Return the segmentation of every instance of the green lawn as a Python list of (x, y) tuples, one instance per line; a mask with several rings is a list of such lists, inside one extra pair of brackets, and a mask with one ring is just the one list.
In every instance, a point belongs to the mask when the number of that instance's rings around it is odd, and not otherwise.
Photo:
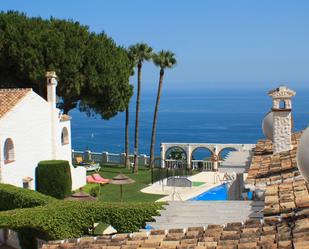
[(204, 184), (205, 184), (205, 182), (195, 181), (193, 182), (192, 183), (193, 188), (194, 187), (198, 187)]
[[(150, 184), (151, 180), (151, 173), (148, 169), (141, 167), (139, 169), (138, 174), (133, 174), (132, 171), (125, 168), (121, 165), (104, 165), (99, 172), (102, 177), (110, 179), (119, 174), (122, 173), (126, 175), (137, 182), (127, 185), (123, 185), (123, 201), (128, 202), (151, 202), (155, 201), (159, 199), (164, 196), (158, 195), (146, 194), (139, 191)], [(108, 202), (115, 202), (120, 201), (120, 185), (106, 184), (101, 187), (100, 194), (100, 200)], [(96, 184), (88, 184), (83, 188), (85, 192), (89, 192), (90, 188)]]

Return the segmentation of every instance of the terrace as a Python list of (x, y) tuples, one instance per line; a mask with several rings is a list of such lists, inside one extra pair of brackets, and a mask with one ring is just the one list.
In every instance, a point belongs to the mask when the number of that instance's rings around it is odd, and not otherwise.
[(112, 246), (116, 249), (145, 247), (160, 248), (212, 248), (216, 249), (227, 248), (300, 248), (304, 249), (309, 248), (309, 187), (297, 169), (295, 148), (297, 147), (300, 136), (300, 132), (292, 135), (294, 147), (292, 150), (274, 156), (270, 155), (272, 148), (272, 143), (268, 140), (262, 140), (258, 142), (255, 151), (246, 184), (256, 188), (261, 187), (265, 192), (264, 218), (260, 220), (254, 219), (248, 219), (237, 222), (227, 223), (223, 225), (217, 224), (205, 226), (176, 229), (170, 229), (152, 230), (149, 232), (142, 232), (127, 234), (118, 234), (111, 236), (103, 236), (66, 241), (62, 243), (56, 242), (50, 242), (42, 247), (43, 249), (70, 248), (99, 248)]

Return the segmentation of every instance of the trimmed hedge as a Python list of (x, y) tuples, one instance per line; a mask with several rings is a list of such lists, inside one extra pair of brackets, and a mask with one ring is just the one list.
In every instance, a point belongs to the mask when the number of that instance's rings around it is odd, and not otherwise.
[(24, 228), (31, 229), (32, 235), (45, 240), (52, 240), (68, 238), (76, 238), (88, 234), (88, 229), (91, 228), (94, 222), (102, 222), (112, 225), (119, 233), (137, 231), (145, 226), (146, 221), (152, 221), (152, 216), (158, 215), (158, 209), (162, 208), (162, 203), (114, 203), (66, 201), (59, 201), (52, 204), (32, 208), (17, 210), (6, 211), (0, 213), (0, 228), (8, 227), (12, 229), (19, 230)]
[(40, 161), (36, 169), (36, 190), (42, 193), (59, 199), (63, 199), (71, 195), (72, 189), (72, 183), (70, 167), (69, 162), (64, 160), (50, 160), (46, 161)]
[(32, 190), (27, 189), (19, 188), (15, 186), (7, 184), (0, 184), (0, 211), (11, 210), (11, 209), (22, 208), (27, 208), (44, 205), (58, 201), (52, 197), (41, 194)]

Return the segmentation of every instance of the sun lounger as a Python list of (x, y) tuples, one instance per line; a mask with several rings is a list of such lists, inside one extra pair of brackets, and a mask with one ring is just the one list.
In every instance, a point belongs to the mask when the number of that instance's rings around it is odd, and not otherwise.
[(98, 180), (98, 178), (96, 179), (92, 176), (94, 175), (90, 175), (88, 176), (87, 177), (87, 183), (93, 183), (102, 184), (106, 184), (108, 183), (108, 179), (101, 178), (104, 180)]
[(100, 171), (101, 167), (100, 167), (99, 163), (88, 163), (87, 165), (83, 165), (86, 167), (86, 171), (93, 171), (97, 172)]
[(98, 174), (92, 174), (92, 176), (96, 181), (109, 182), (109, 179), (107, 179), (102, 177)]

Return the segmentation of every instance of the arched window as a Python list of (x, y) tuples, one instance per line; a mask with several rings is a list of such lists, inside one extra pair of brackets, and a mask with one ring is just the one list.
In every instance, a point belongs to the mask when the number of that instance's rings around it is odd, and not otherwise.
[(282, 109), (286, 109), (286, 104), (284, 100), (280, 100), (279, 104), (279, 108)]
[(66, 127), (65, 126), (62, 130), (61, 137), (61, 141), (62, 145), (70, 144), (69, 143), (69, 135), (68, 131)]
[(6, 139), (6, 140), (4, 144), (4, 162), (5, 164), (15, 161), (15, 155), (14, 146), (13, 142), (11, 138), (10, 138)]

